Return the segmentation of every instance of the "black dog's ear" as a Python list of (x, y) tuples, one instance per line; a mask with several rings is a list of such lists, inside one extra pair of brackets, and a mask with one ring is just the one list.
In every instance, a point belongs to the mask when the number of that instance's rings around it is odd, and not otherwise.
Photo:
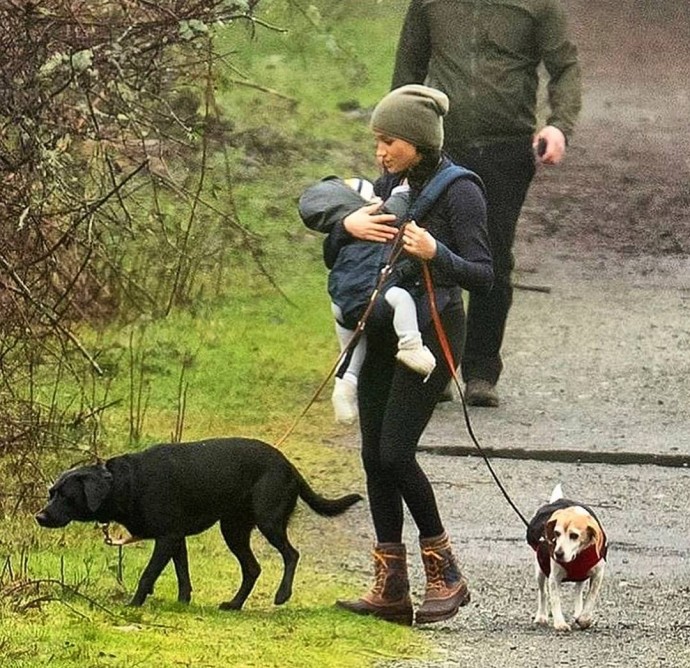
[(83, 485), (87, 506), (90, 512), (95, 512), (100, 506), (111, 490), (112, 482), (112, 475), (103, 464), (96, 470), (91, 471), (89, 475), (85, 476)]

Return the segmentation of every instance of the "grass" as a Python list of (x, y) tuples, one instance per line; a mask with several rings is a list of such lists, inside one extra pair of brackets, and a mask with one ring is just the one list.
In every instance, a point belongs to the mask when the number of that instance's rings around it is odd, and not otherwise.
[[(167, 319), (79, 332), (107, 373), (94, 383), (94, 397), (120, 402), (102, 416), (95, 439), (102, 457), (169, 439), (182, 413), (184, 440), (227, 434), (254, 436), (274, 443), (294, 421), (328, 373), (337, 356), (321, 258), (321, 238), (305, 229), (296, 213), (297, 196), (307, 184), (330, 173), (373, 175), (372, 144), (365, 120), (339, 111), (340, 104), (370, 108), (388, 87), (395, 44), (406, 1), (314, 3), (320, 10), (283, 0), (262, 3), (263, 19), (288, 31), (282, 34), (258, 28), (253, 41), (234, 26), (219, 38), (219, 48), (232, 51), (231, 64), (218, 80), (217, 99), (238, 132), (268, 127), (285, 139), (285, 154), (264, 161), (257, 178), (236, 171), (233, 190), (242, 224), (263, 238), (263, 261), (281, 292), (246, 258), (239, 258), (224, 274), (222, 297), (195, 302), (186, 310), (174, 310)], [(154, 595), (139, 610), (124, 606), (151, 551), (149, 542), (119, 549), (105, 546), (96, 527), (78, 524), (54, 531), (40, 530), (28, 514), (17, 513), (3, 519), (0, 541), (0, 647), (3, 667), (22, 668), (49, 664), (60, 668), (108, 666), (288, 666), (338, 668), (372, 666), (382, 659), (426, 655), (426, 643), (415, 631), (337, 611), (332, 601), (360, 593), (363, 577), (342, 570), (350, 546), (347, 516), (333, 520), (318, 518), (300, 503), (291, 527), (291, 538), (302, 554), (292, 601), (279, 609), (271, 602), (283, 568), (277, 555), (258, 535), (253, 543), (264, 571), (242, 614), (217, 611), (217, 603), (230, 597), (238, 583), (239, 571), (215, 528), (188, 541), (194, 594), (189, 608), (176, 603), (176, 581), (171, 567), (162, 573)], [(355, 432), (333, 426), (328, 396), (321, 396), (282, 447), (319, 491), (331, 495), (364, 488), (358, 450), (332, 445), (344, 437), (356, 439)], [(44, 464), (48, 477), (74, 462), (78, 455), (67, 452), (57, 461)], [(268, 94), (237, 80), (275, 90)], [(138, 433), (130, 440), (131, 422), (138, 424)], [(52, 387), (36, 388), (48, 397)]]
[(294, 596), (290, 603), (279, 610), (272, 605), (272, 596), (280, 576), (278, 562), (258, 540), (255, 548), (265, 570), (243, 613), (218, 612), (217, 605), (237, 584), (237, 571), (216, 531), (190, 540), (190, 561), (195, 593), (190, 607), (175, 603), (175, 577), (165, 571), (153, 596), (142, 609), (125, 608), (126, 588), (130, 591), (149, 554), (148, 546), (124, 548), (124, 585), (117, 582), (118, 551), (95, 543), (88, 527), (72, 527), (62, 532), (54, 532), (42, 541), (41, 550), (32, 550), (25, 568), (35, 583), (20, 594), (6, 595), (1, 611), (0, 644), (3, 648), (4, 664), (18, 668), (49, 664), (57, 666), (360, 666), (383, 656), (408, 655), (415, 644), (409, 630), (356, 617), (337, 611), (330, 602), (344, 593), (343, 581), (331, 574), (310, 570), (308, 563), (298, 570)]

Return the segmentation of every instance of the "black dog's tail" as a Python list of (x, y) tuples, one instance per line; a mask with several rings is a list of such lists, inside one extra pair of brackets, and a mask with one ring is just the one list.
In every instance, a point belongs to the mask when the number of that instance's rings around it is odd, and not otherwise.
[(307, 504), (313, 510), (320, 515), (329, 517), (340, 515), (350, 507), (364, 498), (359, 494), (353, 493), (334, 499), (328, 499), (315, 492), (301, 474), (295, 470), (297, 476), (299, 487), (299, 495)]

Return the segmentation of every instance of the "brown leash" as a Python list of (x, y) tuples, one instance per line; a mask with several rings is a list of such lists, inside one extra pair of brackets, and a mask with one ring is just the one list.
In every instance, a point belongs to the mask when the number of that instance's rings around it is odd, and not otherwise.
[(292, 433), (296, 427), (310, 409), (332, 377), (336, 372), (349, 352), (354, 348), (365, 327), (375, 302), (391, 272), (403, 249), (403, 244), (402, 240), (405, 223), (400, 228), (394, 240), (387, 260), (379, 275), (376, 285), (350, 339), (338, 356), (327, 375), (318, 387), (307, 404), (280, 439), (275, 443), (275, 447), (280, 447)]
[(460, 397), (467, 430), (472, 441), (482, 457), (497, 485), (505, 498), (521, 520), (527, 527), (529, 523), (512, 500), (499, 479), (474, 433), (469, 416), (465, 399), (457, 373), (457, 365), (454, 361), (452, 351), (442, 324), (436, 303), (431, 274), (427, 262), (423, 260), (422, 265), (425, 285), (429, 299), (432, 319), (445, 360)]
[[(280, 447), (293, 432), (296, 427), (309, 410), (339, 367), (349, 352), (357, 342), (363, 331), (379, 294), (385, 282), (389, 277), (395, 264), (403, 249), (403, 244), (402, 240), (405, 223), (400, 228), (393, 242), (390, 254), (385, 265), (381, 271), (377, 283), (350, 339), (337, 358), (327, 375), (318, 387), (307, 404), (280, 439), (275, 443), (275, 447)], [(441, 348), (453, 380), (460, 396), (466, 425), (469, 436), (482, 457), (498, 487), (507, 501), (525, 525), (528, 526), (528, 522), (512, 500), (499, 479), (474, 433), (469, 416), (465, 399), (456, 370), (457, 366), (454, 361), (452, 352), (438, 312), (431, 274), (427, 261), (422, 261), (423, 276), (430, 303), (431, 316)]]

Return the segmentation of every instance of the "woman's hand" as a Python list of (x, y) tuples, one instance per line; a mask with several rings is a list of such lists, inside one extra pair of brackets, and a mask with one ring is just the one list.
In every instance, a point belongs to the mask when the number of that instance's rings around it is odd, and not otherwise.
[(437, 243), (435, 239), (428, 230), (417, 225), (415, 221), (411, 221), (404, 227), (403, 238), (403, 244), (405, 252), (424, 260), (429, 260), (436, 256), (437, 249)]
[(380, 214), (376, 213), (381, 206), (380, 202), (376, 202), (358, 209), (343, 219), (343, 225), (346, 231), (352, 236), (361, 240), (373, 241), (385, 243), (395, 238), (398, 230), (393, 224), (396, 219), (396, 215), (386, 213)]

